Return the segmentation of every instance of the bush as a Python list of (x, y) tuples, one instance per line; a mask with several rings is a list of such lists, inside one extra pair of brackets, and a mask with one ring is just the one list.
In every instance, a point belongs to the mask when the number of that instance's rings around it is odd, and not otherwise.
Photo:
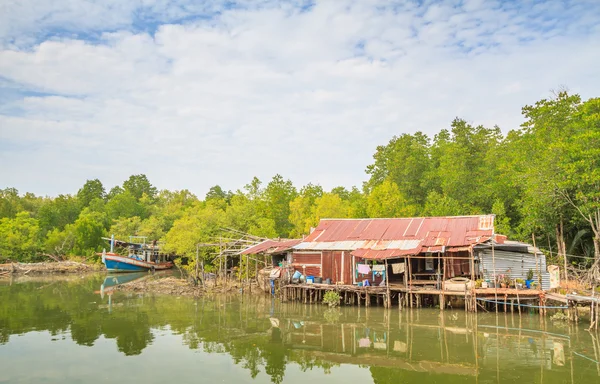
[(324, 296), (323, 299), (323, 304), (325, 304), (332, 308), (338, 306), (340, 302), (340, 294), (334, 291), (327, 291)]

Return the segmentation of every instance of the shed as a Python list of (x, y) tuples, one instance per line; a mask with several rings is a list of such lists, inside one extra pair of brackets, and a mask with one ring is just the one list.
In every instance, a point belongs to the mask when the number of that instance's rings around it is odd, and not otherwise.
[[(490, 242), (478, 245), (474, 247), (474, 253), (480, 267), (480, 275), (493, 282), (494, 276), (494, 264), (495, 266), (496, 275), (501, 274), (507, 275), (511, 280), (519, 278), (525, 280), (530, 269), (534, 272), (534, 280), (538, 282), (538, 276), (541, 277), (541, 286), (544, 291), (550, 289), (550, 275), (547, 271), (546, 259), (544, 254), (538, 249), (528, 244), (514, 241), (506, 241), (502, 244), (493, 244)], [(493, 258), (492, 255), (492, 247), (493, 249)]]

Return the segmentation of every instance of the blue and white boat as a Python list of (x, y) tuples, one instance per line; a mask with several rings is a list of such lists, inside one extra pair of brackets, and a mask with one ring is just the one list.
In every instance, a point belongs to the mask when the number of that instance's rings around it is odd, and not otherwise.
[[(115, 240), (114, 236), (109, 239), (111, 243), (111, 252), (102, 251), (102, 261), (106, 268), (110, 272), (123, 272), (154, 271), (170, 269), (174, 265), (172, 261), (168, 260), (168, 256), (160, 252), (159, 247), (156, 242), (149, 244), (145, 242), (145, 237), (130, 237), (130, 241), (126, 242)], [(128, 256), (122, 256), (114, 252), (115, 245), (126, 246), (128, 249)], [(142, 242), (133, 242), (133, 239), (142, 239)]]

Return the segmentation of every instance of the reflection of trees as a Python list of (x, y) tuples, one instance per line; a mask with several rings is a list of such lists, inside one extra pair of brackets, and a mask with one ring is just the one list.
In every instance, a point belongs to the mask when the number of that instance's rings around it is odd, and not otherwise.
[(123, 311), (120, 315), (108, 318), (103, 322), (102, 329), (107, 338), (116, 338), (118, 349), (126, 355), (139, 355), (145, 347), (153, 340), (153, 336), (150, 330), (150, 325), (147, 314), (127, 311)]

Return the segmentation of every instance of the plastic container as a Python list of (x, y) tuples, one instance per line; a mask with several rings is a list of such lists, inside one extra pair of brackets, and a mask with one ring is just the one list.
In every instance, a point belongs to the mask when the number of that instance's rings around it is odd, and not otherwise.
[(313, 284), (314, 282), (314, 277), (312, 276), (307, 276), (306, 279), (306, 283), (309, 284)]
[(302, 275), (299, 271), (295, 271), (292, 277), (292, 279), (300, 279), (300, 278)]
[(330, 285), (331, 284), (331, 280), (332, 279), (328, 278), (326, 279), (325, 280), (325, 284)]
[(314, 279), (314, 283), (317, 284), (322, 284), (323, 280), (322, 281), (322, 277), (315, 277)]

